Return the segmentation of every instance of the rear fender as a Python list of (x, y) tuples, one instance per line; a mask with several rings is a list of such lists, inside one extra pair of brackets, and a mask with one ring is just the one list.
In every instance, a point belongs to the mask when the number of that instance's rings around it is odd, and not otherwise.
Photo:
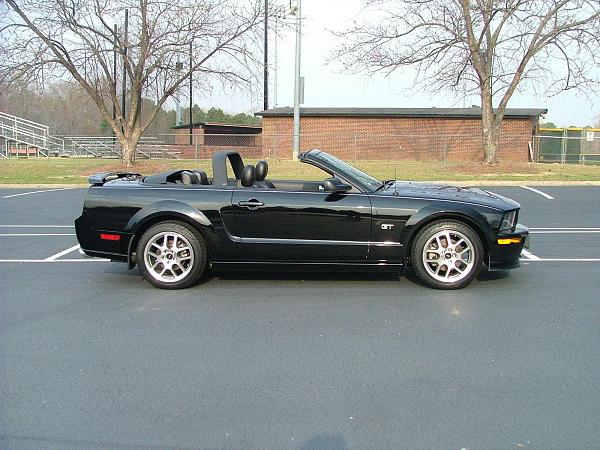
[(192, 226), (198, 230), (205, 238), (207, 243), (215, 238), (214, 226), (210, 221), (202, 212), (186, 203), (172, 200), (164, 200), (152, 204), (138, 211), (129, 221), (126, 227), (126, 231), (132, 235), (129, 243), (127, 255), (128, 268), (131, 269), (135, 264), (132, 255), (139, 239), (144, 231), (150, 226), (164, 220), (179, 220)]

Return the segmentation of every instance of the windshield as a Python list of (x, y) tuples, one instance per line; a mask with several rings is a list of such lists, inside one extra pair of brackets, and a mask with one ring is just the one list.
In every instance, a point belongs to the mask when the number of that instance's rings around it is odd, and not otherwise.
[(382, 183), (378, 180), (341, 160), (321, 151), (315, 154), (316, 158), (326, 162), (328, 166), (336, 168), (340, 174), (351, 180), (355, 180), (365, 187), (369, 190), (373, 191), (380, 187)]

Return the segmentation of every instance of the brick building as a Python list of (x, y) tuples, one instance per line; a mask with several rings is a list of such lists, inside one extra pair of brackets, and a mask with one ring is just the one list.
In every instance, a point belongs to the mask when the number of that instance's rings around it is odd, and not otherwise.
[[(481, 109), (477, 107), (464, 108), (301, 108), (301, 151), (318, 148), (345, 159), (448, 160), (480, 161), (483, 155)], [(530, 144), (538, 128), (540, 116), (548, 112), (544, 109), (514, 109), (507, 109), (502, 128), (499, 155), (500, 160), (528, 161), (530, 157)], [(291, 158), (293, 143), (293, 108), (286, 107), (267, 110), (255, 114), (262, 117), (262, 157)]]
[(192, 142), (190, 146), (190, 127), (188, 123), (172, 127), (175, 132), (174, 144), (181, 154), (181, 158), (207, 158), (214, 152), (222, 150), (235, 150), (244, 156), (250, 158), (260, 158), (262, 153), (262, 145), (261, 126), (238, 124), (231, 124), (202, 122), (192, 123)]

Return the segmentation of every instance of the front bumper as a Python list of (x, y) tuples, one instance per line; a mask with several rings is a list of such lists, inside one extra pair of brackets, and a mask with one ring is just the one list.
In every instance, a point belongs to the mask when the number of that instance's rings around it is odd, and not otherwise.
[[(503, 270), (517, 268), (520, 266), (519, 258), (524, 247), (529, 248), (530, 243), (529, 230), (527, 227), (521, 224), (517, 224), (514, 231), (509, 233), (499, 233), (494, 242), (490, 243), (489, 252), (489, 270)], [(511, 242), (501, 244), (498, 242)]]

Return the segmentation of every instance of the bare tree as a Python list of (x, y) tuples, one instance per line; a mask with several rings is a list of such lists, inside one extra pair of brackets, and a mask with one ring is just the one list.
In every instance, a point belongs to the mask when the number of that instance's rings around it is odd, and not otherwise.
[(103, 122), (102, 117), (95, 103), (79, 84), (72, 82), (55, 83), (47, 89), (35, 89), (25, 83), (13, 83), (9, 85), (0, 82), (0, 110), (41, 123), (50, 125), (53, 135), (93, 135), (102, 132), (106, 135), (110, 131), (102, 128)]
[[(0, 75), (5, 83), (15, 79), (47, 83), (51, 79), (71, 79), (79, 83), (98, 108), (104, 121), (110, 125), (121, 145), (123, 162), (128, 165), (134, 165), (136, 146), (142, 134), (154, 119), (165, 102), (194, 74), (196, 85), (206, 88), (212, 82), (254, 84), (260, 50), (258, 37), (263, 19), (262, 0), (5, 0), (10, 9), (0, 14), (0, 49), (4, 55), (0, 62)], [(118, 91), (123, 87), (123, 70), (127, 75), (125, 112)], [(143, 97), (153, 98), (155, 102), (144, 102), (144, 106), (150, 104), (152, 109), (141, 114)], [(124, 30), (124, 11), (128, 9), (128, 29)], [(115, 77), (113, 65), (115, 52), (117, 68)], [(190, 42), (193, 47), (190, 65)], [(117, 115), (113, 120), (113, 108)]]
[(562, 91), (590, 86), (599, 80), (598, 63), (600, 59), (600, 1), (593, 0), (365, 0), (365, 8), (360, 22), (337, 34), (343, 41), (333, 58), (339, 58), (347, 70), (357, 73), (391, 73), (400, 68), (410, 66), (416, 68), (416, 85), (424, 89), (450, 91), (457, 95), (478, 94), (481, 99), (484, 158), (486, 164), (496, 163), (502, 120), (509, 101), (518, 88), (528, 87), (549, 95)]

